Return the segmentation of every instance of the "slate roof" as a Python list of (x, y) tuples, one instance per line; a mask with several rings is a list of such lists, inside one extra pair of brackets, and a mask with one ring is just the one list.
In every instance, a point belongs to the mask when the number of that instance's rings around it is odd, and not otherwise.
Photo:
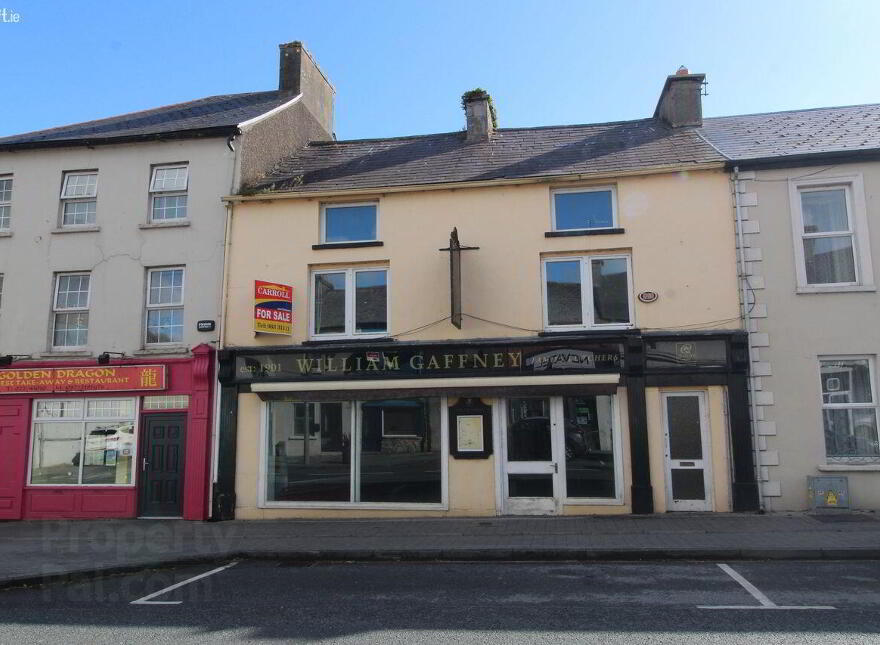
[(880, 104), (824, 108), (723, 117), (706, 118), (698, 131), (730, 159), (739, 161), (823, 153), (864, 151), (880, 149)]
[(0, 150), (7, 149), (65, 146), (80, 143), (105, 143), (165, 137), (187, 138), (193, 136), (212, 134), (218, 137), (225, 132), (233, 132), (237, 124), (262, 114), (292, 99), (290, 94), (277, 91), (248, 93), (220, 95), (162, 107), (91, 121), (0, 138)]
[(250, 187), (248, 191), (293, 191), (302, 192), (477, 181), (506, 178), (546, 177), (584, 173), (621, 172), (645, 168), (690, 165), (726, 161), (723, 156), (691, 129), (671, 129), (655, 118), (612, 123), (497, 130), (490, 141), (467, 144), (464, 132), (397, 138), (326, 142), (314, 142), (282, 161), (267, 178)]

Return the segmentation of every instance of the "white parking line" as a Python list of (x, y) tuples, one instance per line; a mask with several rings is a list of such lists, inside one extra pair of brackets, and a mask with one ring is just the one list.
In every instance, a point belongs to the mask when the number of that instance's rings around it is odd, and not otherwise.
[(229, 564), (198, 575), (185, 580), (138, 599), (130, 602), (130, 604), (139, 605), (171, 605), (182, 604), (182, 601), (152, 601), (151, 599), (171, 591), (220, 572), (236, 565), (239, 561), (234, 561)]
[(756, 587), (728, 565), (723, 563), (716, 564), (720, 568), (751, 594), (761, 604), (756, 606), (744, 605), (710, 606), (700, 605), (696, 608), (703, 609), (723, 609), (746, 610), (832, 610), (837, 608), (830, 606), (781, 606), (774, 603)]

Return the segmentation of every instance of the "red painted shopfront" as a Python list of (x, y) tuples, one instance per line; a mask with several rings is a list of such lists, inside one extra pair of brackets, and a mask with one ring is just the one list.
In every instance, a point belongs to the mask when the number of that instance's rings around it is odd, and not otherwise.
[(214, 350), (206, 344), (193, 348), (191, 357), (154, 360), (120, 359), (106, 365), (96, 365), (96, 361), (23, 361), (0, 369), (0, 520), (74, 518), (180, 517), (190, 520), (208, 519)]

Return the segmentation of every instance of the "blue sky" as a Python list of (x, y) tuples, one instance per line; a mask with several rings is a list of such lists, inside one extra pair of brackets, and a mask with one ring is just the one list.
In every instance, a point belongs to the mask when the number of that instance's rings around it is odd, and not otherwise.
[(510, 0), (396, 1), (283, 0), (106, 2), (43, 0), (0, 0), (0, 6), (21, 15), (19, 23), (0, 23), (0, 58), (5, 64), (0, 101), (0, 136), (138, 110), (216, 94), (276, 89), (278, 43), (302, 39), (337, 88), (336, 132), (340, 139), (394, 136), (459, 130), (464, 122), (458, 99), (463, 91), (479, 86), (493, 94), (502, 128), (623, 120), (651, 116), (665, 77), (682, 64), (707, 75), (710, 93), (704, 100), (705, 116), (880, 102), (880, 37), (880, 1), (739, 0), (735, 2)]

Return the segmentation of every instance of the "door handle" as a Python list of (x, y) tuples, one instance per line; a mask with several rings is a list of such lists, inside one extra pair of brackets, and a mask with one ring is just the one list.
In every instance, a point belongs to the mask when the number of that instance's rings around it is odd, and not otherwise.
[(146, 472), (146, 468), (148, 463), (146, 458), (143, 458), (142, 461), (142, 471)]
[(554, 474), (558, 474), (558, 465), (555, 461), (553, 464), (554, 472)]

